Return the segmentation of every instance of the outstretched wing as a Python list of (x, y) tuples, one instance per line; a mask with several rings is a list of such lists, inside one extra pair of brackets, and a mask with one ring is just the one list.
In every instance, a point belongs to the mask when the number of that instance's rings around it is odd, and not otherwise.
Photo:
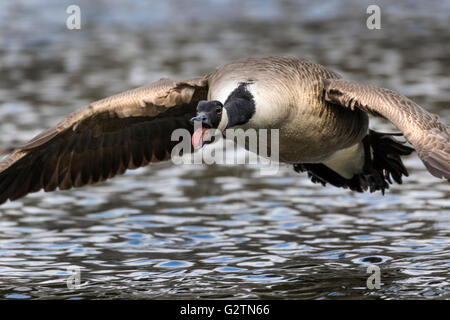
[(56, 189), (68, 189), (102, 181), (122, 173), (127, 169), (136, 168), (152, 162), (167, 160), (174, 145), (178, 143), (171, 141), (171, 132), (177, 128), (185, 128), (193, 132), (192, 124), (188, 121), (196, 112), (196, 106), (199, 101), (207, 98), (208, 86), (207, 76), (183, 81), (176, 81), (165, 79), (100, 100), (76, 111), (55, 126), (41, 133), (0, 162), (0, 204), (8, 199), (13, 200), (39, 190), (52, 191)]
[(324, 93), (325, 100), (334, 104), (353, 109), (356, 107), (364, 111), (375, 115), (384, 117), (393, 123), (397, 128), (401, 130), (407, 140), (413, 145), (421, 159), (430, 173), (436, 177), (450, 179), (450, 127), (439, 121), (438, 116), (428, 112), (406, 97), (394, 91), (388, 89), (367, 85), (362, 85), (341, 79), (323, 79)]

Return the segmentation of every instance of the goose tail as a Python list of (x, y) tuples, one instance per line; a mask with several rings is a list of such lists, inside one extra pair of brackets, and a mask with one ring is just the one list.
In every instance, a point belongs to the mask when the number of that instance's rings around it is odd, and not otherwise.
[(403, 176), (409, 176), (408, 172), (403, 163), (401, 157), (412, 153), (414, 149), (393, 138), (393, 136), (401, 136), (401, 134), (391, 133), (383, 133), (371, 130), (362, 141), (360, 148), (354, 150), (360, 150), (363, 156), (362, 166), (357, 171), (350, 174), (340, 172), (329, 164), (321, 163), (299, 164), (294, 164), (294, 170), (298, 172), (306, 171), (312, 182), (316, 183), (320, 183), (325, 186), (328, 183), (337, 187), (348, 188), (354, 191), (361, 192), (367, 191), (374, 192), (379, 190), (384, 194), (385, 190), (394, 182), (401, 184)]

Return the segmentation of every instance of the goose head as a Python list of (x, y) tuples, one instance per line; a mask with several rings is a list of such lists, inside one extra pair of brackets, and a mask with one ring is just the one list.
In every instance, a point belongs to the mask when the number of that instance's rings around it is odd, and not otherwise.
[(227, 126), (228, 121), (227, 120), (226, 110), (224, 113), (224, 108), (223, 104), (219, 101), (215, 100), (207, 101), (204, 100), (199, 102), (197, 106), (197, 115), (190, 120), (194, 125), (195, 130), (192, 139), (192, 145), (197, 148), (201, 147), (203, 144), (210, 143), (213, 135), (214, 129), (216, 129), (223, 132)]
[(206, 143), (210, 143), (211, 137), (219, 134), (223, 134), (226, 129), (232, 128), (246, 124), (250, 121), (256, 112), (255, 103), (252, 93), (247, 88), (250, 83), (240, 83), (231, 93), (223, 104), (219, 101), (215, 100), (205, 101), (200, 101), (197, 106), (197, 116), (191, 119), (194, 124), (194, 134), (192, 138), (192, 143), (194, 147), (198, 148)]

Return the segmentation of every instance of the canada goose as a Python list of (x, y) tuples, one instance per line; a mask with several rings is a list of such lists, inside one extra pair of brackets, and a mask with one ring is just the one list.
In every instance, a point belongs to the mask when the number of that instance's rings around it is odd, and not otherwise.
[[(278, 128), (280, 137), (279, 153), (281, 161), (293, 164), (295, 171), (306, 171), (313, 182), (347, 188), (357, 191), (383, 191), (394, 181), (401, 184), (403, 175), (408, 175), (400, 157), (409, 154), (414, 150), (390, 138), (396, 134), (378, 133), (368, 129), (368, 113), (386, 118), (399, 128), (414, 148), (430, 173), (438, 178), (450, 179), (450, 142), (449, 127), (439, 121), (437, 116), (426, 111), (409, 99), (391, 90), (344, 80), (336, 73), (318, 64), (296, 58), (271, 56), (260, 58), (253, 58), (228, 64), (205, 76), (182, 81), (165, 79), (94, 102), (76, 111), (55, 126), (39, 134), (0, 162), (0, 203), (16, 199), (41, 189), (52, 191), (58, 188), (62, 190), (102, 181), (122, 173), (126, 170), (169, 159), (171, 150), (177, 142), (171, 141), (171, 132), (177, 128), (186, 128), (193, 134), (193, 144), (200, 145), (206, 128), (217, 128), (222, 131), (228, 128)], [(199, 132), (194, 132), (191, 118), (202, 121), (203, 125)]]

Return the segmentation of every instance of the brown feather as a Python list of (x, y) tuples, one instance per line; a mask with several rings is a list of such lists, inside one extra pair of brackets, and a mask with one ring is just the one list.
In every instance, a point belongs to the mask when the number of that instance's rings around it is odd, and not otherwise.
[[(439, 121), (438, 116), (428, 112), (408, 98), (403, 96), (396, 92), (388, 89), (367, 85), (362, 85), (349, 81), (341, 79), (322, 79), (325, 100), (334, 104), (353, 109), (356, 107), (366, 112), (386, 118), (399, 128), (403, 133), (406, 139), (413, 145), (422, 161), (431, 174), (439, 178), (450, 179), (450, 127)], [(400, 166), (396, 169), (401, 170)], [(394, 179), (400, 178), (395, 176)]]
[[(190, 117), (194, 115), (198, 101), (207, 98), (208, 86), (208, 77), (201, 77), (183, 81), (175, 81), (168, 79), (162, 79), (146, 86), (135, 89), (95, 102), (74, 112), (55, 126), (39, 134), (0, 162), (0, 204), (9, 199), (15, 199), (44, 188), (45, 191), (52, 191), (58, 188), (67, 189), (101, 181), (122, 173), (129, 168), (135, 168), (149, 163), (152, 159), (152, 142), (158, 145), (158, 161), (168, 152), (163, 148), (169, 146), (167, 142), (157, 141), (168, 137), (159, 133), (172, 127), (171, 123), (180, 117)], [(185, 126), (192, 131), (190, 123)], [(156, 125), (156, 130), (151, 129)]]

